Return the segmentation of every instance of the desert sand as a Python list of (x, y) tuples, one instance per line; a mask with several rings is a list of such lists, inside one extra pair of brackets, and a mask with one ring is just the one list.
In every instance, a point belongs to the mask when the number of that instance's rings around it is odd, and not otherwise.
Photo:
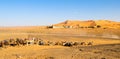
[[(118, 25), (114, 25), (119, 23), (112, 22), (115, 23), (115, 24), (110, 26), (110, 27), (105, 29), (103, 28), (47, 28), (44, 26), (34, 26), (16, 27), (1, 27), (0, 30), (0, 39), (1, 41), (6, 39), (13, 38), (24, 38), (33, 37), (40, 38), (45, 41), (50, 41), (55, 42), (60, 41), (77, 42), (93, 42), (93, 45), (91, 46), (85, 46), (87, 45), (81, 46), (82, 45), (69, 47), (63, 46), (58, 46), (60, 45), (54, 46), (42, 46), (38, 45), (22, 46), (17, 46), (13, 47), (9, 46), (5, 48), (1, 47), (0, 48), (0, 59), (120, 59), (120, 29)], [(100, 24), (102, 23), (98, 22), (96, 22)], [(69, 23), (70, 25), (73, 23)], [(107, 26), (104, 27), (108, 27), (108, 24)], [(108, 22), (107, 20), (106, 24)], [(101, 25), (104, 26), (104, 24)], [(104, 22), (106, 21), (101, 21)], [(77, 23), (79, 23), (78, 21)], [(85, 26), (87, 26), (86, 24)], [(114, 27), (111, 27), (112, 26)]]

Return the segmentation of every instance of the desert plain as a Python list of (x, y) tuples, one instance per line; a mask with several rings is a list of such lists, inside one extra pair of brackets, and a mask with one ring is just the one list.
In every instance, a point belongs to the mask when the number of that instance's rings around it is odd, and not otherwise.
[[(0, 40), (6, 40), (10, 38), (15, 38), (13, 39), (20, 38), (27, 38), (32, 37), (39, 38), (45, 41), (49, 41), (56, 42), (60, 41), (75, 42), (84, 42), (88, 43), (89, 42), (93, 42), (91, 46), (85, 45), (69, 46), (51, 45), (50, 46), (38, 45), (20, 46), (16, 46), (14, 47), (10, 46), (3, 48), (4, 47), (0, 47), (0, 59), (120, 59), (120, 22), (119, 24), (114, 22), (103, 21), (100, 23), (100, 20), (97, 24), (99, 23), (99, 25), (102, 27), (98, 28), (88, 27), (89, 28), (84, 27), (76, 28), (53, 28), (49, 28), (45, 26), (25, 26), (7, 27), (0, 27)], [(79, 22), (74, 22), (70, 21), (70, 22), (65, 23), (65, 24), (69, 25), (73, 25), (73, 27), (76, 23), (78, 25)], [(62, 25), (62, 27), (64, 23), (62, 23), (61, 22), (58, 26)], [(88, 26), (81, 23), (79, 24), (82, 24), (84, 26)], [(91, 22), (90, 20), (88, 23)], [(87, 24), (86, 21), (85, 24)], [(53, 24), (52, 26), (54, 26)], [(103, 23), (104, 22), (106, 23)], [(119, 25), (116, 25), (117, 24)]]

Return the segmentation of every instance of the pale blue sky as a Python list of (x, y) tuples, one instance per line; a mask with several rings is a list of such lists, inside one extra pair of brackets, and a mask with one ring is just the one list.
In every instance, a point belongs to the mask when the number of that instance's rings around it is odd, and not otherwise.
[(57, 23), (70, 19), (70, 20), (72, 19), (79, 20), (83, 20), (96, 19), (94, 20), (101, 19), (109, 19), (113, 21), (120, 21), (120, 0), (0, 0), (0, 26), (29, 26), (33, 25), (31, 26), (38, 25), (48, 25)]

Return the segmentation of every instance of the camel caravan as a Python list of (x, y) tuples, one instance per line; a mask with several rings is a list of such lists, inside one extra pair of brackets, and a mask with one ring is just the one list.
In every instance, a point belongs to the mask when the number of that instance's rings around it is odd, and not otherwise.
[(35, 38), (28, 38), (30, 39), (26, 38), (22, 39), (18, 38), (14, 39), (10, 38), (10, 39), (0, 41), (0, 47), (4, 47), (13, 46), (13, 47), (16, 46), (23, 46), (36, 45), (41, 45), (52, 46), (56, 45), (63, 46), (68, 46), (68, 47), (81, 45), (82, 46), (89, 46), (93, 45), (93, 42), (86, 42), (88, 43), (84, 42), (74, 42), (60, 41), (56, 42), (48, 41), (47, 42), (42, 40), (43, 39)]

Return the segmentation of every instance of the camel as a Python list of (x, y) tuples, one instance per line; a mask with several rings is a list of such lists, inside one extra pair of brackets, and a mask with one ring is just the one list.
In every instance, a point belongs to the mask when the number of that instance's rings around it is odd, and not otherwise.
[(45, 44), (43, 40), (39, 39), (38, 44), (39, 45), (44, 45)]
[(88, 45), (93, 45), (93, 42), (88, 42), (87, 46)]
[(48, 40), (47, 45), (53, 45), (53, 42), (49, 41)]
[(27, 38), (23, 39), (17, 38), (16, 39), (12, 39), (0, 41), (0, 47), (14, 46), (18, 46), (23, 45), (21, 46), (28, 45), (34, 45), (32, 44), (41, 45), (49, 45), (47, 46), (54, 45), (58, 45), (71, 47), (72, 46), (82, 45), (89, 46), (93, 45), (93, 42), (87, 42), (89, 43), (83, 42), (74, 42), (60, 41), (56, 42), (48, 41), (44, 41), (40, 39), (36, 38), (38, 39), (34, 38)]
[(54, 45), (61, 45), (61, 43), (59, 42), (53, 42)]
[(79, 43), (77, 42), (73, 42), (74, 47), (75, 46), (79, 45)]
[(70, 42), (65, 42), (64, 41), (63, 46), (70, 46), (68, 47), (72, 46), (72, 43)]
[(16, 39), (16, 43), (18, 46), (22, 45), (26, 45), (23, 43), (25, 43), (23, 39), (16, 38), (18, 39)]
[(12, 39), (9, 39), (10, 46), (15, 46), (16, 44), (16, 40)]
[(34, 40), (34, 44), (39, 44), (39, 41), (42, 40), (37, 38), (35, 39)]
[(81, 42), (80, 45), (86, 45), (86, 43), (85, 42)]
[(5, 47), (9, 46), (9, 41), (7, 40), (2, 40), (4, 41), (0, 41), (0, 47)]
[(0, 47), (4, 47), (4, 42), (2, 41), (0, 41)]
[(27, 41), (27, 45), (33, 45), (35, 40), (35, 38), (29, 38)]
[(27, 45), (27, 40), (29, 39), (25, 38), (23, 41), (23, 45)]

